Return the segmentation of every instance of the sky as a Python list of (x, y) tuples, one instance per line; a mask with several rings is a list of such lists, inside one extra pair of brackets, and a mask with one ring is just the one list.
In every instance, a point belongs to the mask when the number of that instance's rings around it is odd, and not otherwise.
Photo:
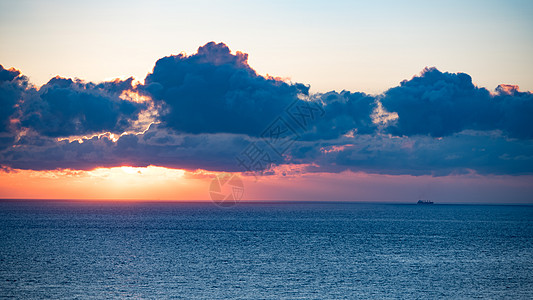
[(532, 1), (325, 1), (21, 1), (0, 1), (0, 198), (135, 200), (209, 200), (212, 179), (223, 174), (236, 174), (244, 180), (244, 200), (294, 200), (412, 202), (425, 197), (441, 203), (533, 203), (533, 68)]

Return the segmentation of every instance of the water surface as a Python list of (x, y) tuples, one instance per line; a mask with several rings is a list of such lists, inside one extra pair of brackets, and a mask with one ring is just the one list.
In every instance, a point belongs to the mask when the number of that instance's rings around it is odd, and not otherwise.
[(533, 206), (413, 205), (339, 203), (283, 203), (241, 204), (228, 210), (209, 203), (128, 203), (28, 201), (22, 202), (0, 201), (0, 297), (29, 298), (155, 298), (208, 299), (236, 298), (255, 299), (302, 298), (308, 299), (381, 298), (504, 298), (533, 299)]

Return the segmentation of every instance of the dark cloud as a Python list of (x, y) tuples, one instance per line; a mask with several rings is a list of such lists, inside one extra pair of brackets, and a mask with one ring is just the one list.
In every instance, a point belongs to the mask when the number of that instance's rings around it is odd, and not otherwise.
[(295, 144), (290, 153), (293, 163), (312, 163), (316, 165), (312, 170), (324, 172), (339, 172), (347, 170), (373, 173), (397, 175), (422, 175), (443, 176), (453, 174), (464, 174), (474, 172), (480, 174), (516, 175), (531, 174), (533, 170), (533, 141), (516, 139), (510, 140), (496, 132), (465, 131), (445, 138), (434, 138), (427, 136), (399, 137), (393, 138), (383, 134), (373, 135), (361, 135), (350, 138), (346, 137), (336, 140), (316, 142), (304, 142)]
[[(146, 77), (144, 86), (138, 87), (145, 93), (151, 96), (154, 101), (162, 106), (161, 121), (164, 126), (183, 133), (225, 133), (246, 134), (252, 136), (259, 136), (265, 128), (289, 106), (295, 102), (304, 102), (299, 98), (307, 98), (309, 87), (298, 83), (287, 83), (274, 78), (259, 75), (247, 64), (247, 55), (239, 52), (233, 55), (225, 44), (211, 42), (199, 48), (197, 53), (189, 56), (181, 54), (169, 56), (158, 60), (152, 72)], [(368, 133), (376, 129), (370, 117), (375, 105), (374, 97), (361, 93), (343, 92), (339, 93), (331, 92), (312, 99), (326, 111), (324, 118), (306, 133), (304, 138), (319, 139), (336, 138), (354, 129), (361, 133)]]
[[(83, 142), (58, 141), (52, 138), (35, 135), (22, 137), (16, 148), (10, 148), (0, 153), (0, 159), (7, 167), (19, 169), (47, 170), (60, 168), (88, 170), (98, 167), (135, 166), (139, 167), (153, 165), (193, 170), (200, 169), (215, 171), (247, 171), (244, 167), (237, 162), (236, 156), (243, 157), (243, 151), (254, 142), (260, 151), (267, 152), (274, 163), (299, 164), (313, 165), (306, 170), (313, 172), (339, 172), (347, 170), (371, 173), (402, 175), (425, 175), (440, 176), (472, 173), (484, 174), (513, 175), (531, 174), (533, 167), (533, 140), (510, 140), (494, 132), (464, 132), (441, 139), (426, 136), (391, 138), (386, 135), (359, 135), (324, 141), (296, 141), (282, 157), (277, 154), (260, 138), (234, 134), (183, 134), (153, 125), (143, 134), (129, 134), (121, 136), (118, 141), (114, 142), (106, 136), (94, 137)], [(260, 172), (264, 169), (253, 169)]]
[(5, 69), (1, 64), (0, 67), (0, 133), (4, 133), (9, 131), (10, 123), (10, 117), (15, 113), (15, 106), (21, 99), (22, 95), (28, 84), (27, 78), (21, 75), (20, 71), (13, 69)]
[(500, 119), (495, 123), (495, 127), (502, 130), (512, 137), (523, 139), (533, 139), (533, 94), (530, 92), (520, 92), (518, 86), (510, 85), (500, 85), (496, 90), (498, 94), (493, 97), (499, 110)]
[(316, 95), (315, 101), (323, 104), (324, 113), (322, 117), (316, 119), (303, 135), (303, 139), (307, 140), (328, 139), (335, 139), (342, 135), (347, 134), (353, 131), (357, 134), (370, 134), (375, 132), (377, 128), (372, 119), (372, 114), (376, 107), (376, 99), (372, 96), (362, 93), (353, 93), (346, 91), (339, 93), (333, 91), (324, 94)]
[[(199, 48), (197, 54), (168, 56), (159, 60), (142, 85), (134, 87), (131, 79), (94, 83), (56, 77), (38, 89), (30, 86), (25, 77), (15, 70), (0, 69), (0, 92), (2, 109), (0, 115), (0, 139), (5, 138), (4, 146), (0, 148), (0, 165), (5, 168), (44, 170), (63, 168), (88, 170), (98, 167), (155, 165), (176, 168), (222, 171), (246, 171), (235, 158), (251, 145), (257, 145), (262, 152), (268, 153), (275, 164), (287, 163), (310, 165), (308, 171), (338, 172), (348, 170), (387, 174), (432, 175), (436, 176), (474, 172), (482, 174), (533, 174), (533, 98), (530, 92), (520, 92), (516, 86), (500, 85), (494, 93), (474, 85), (470, 76), (462, 73), (447, 73), (431, 68), (380, 95), (344, 91), (309, 95), (309, 87), (302, 84), (285, 82), (271, 77), (258, 75), (247, 63), (247, 55), (239, 52), (232, 54), (226, 45), (211, 42)], [(105, 135), (80, 141), (58, 141), (57, 137), (66, 137), (108, 132), (121, 134), (129, 129), (146, 107), (155, 108), (156, 123), (143, 133), (121, 135), (117, 142)], [(280, 118), (297, 131), (291, 146), (280, 154), (273, 150), (262, 133)], [(123, 100), (119, 97), (124, 91), (139, 92), (152, 99), (144, 103)], [(264, 170), (266, 164), (254, 170)]]
[(119, 97), (123, 90), (132, 90), (132, 78), (123, 81), (119, 80), (97, 84), (91, 82), (87, 83), (77, 80), (55, 77), (39, 89), (27, 94), (20, 107), (20, 120), (23, 127), (30, 128), (45, 136), (56, 137), (66, 137), (74, 135), (87, 135), (104, 132), (122, 133), (127, 130), (138, 117), (139, 112), (146, 108), (145, 104), (124, 100)]
[(139, 167), (151, 165), (163, 166), (172, 168), (201, 169), (223, 171), (241, 171), (240, 167), (235, 163), (235, 154), (242, 150), (250, 142), (250, 138), (244, 135), (226, 134), (194, 134), (188, 135), (178, 134), (153, 124), (144, 134), (123, 134), (118, 141), (114, 142), (107, 136), (96, 136), (86, 140), (81, 143), (77, 140), (70, 142), (66, 140), (58, 141), (53, 138), (36, 135), (23, 136), (18, 143), (18, 147), (8, 149), (0, 153), (0, 160), (8, 167), (20, 169), (45, 170), (68, 168), (67, 169), (89, 170), (99, 167), (113, 167), (126, 165)]
[(0, 64), (0, 150), (1, 150), (11, 145), (14, 141), (15, 135), (11, 127), (11, 119), (16, 110), (16, 106), (21, 100), (22, 96), (28, 85), (27, 77), (21, 75), (20, 71), (13, 69), (6, 69)]
[(271, 78), (267, 78), (259, 75), (247, 64), (247, 54), (240, 53), (232, 54), (227, 46), (222, 43), (217, 44), (212, 42), (199, 48), (197, 54), (186, 56), (182, 54), (165, 57), (157, 61), (152, 73), (147, 76), (142, 90), (153, 98), (155, 102), (163, 106), (161, 121), (169, 128), (186, 133), (240, 133), (258, 136), (265, 127), (291, 103), (298, 99), (298, 95), (307, 95), (309, 88), (301, 84), (290, 84)]
[(435, 137), (443, 137), (466, 130), (503, 130), (509, 137), (528, 138), (533, 138), (533, 120), (530, 116), (533, 111), (533, 94), (519, 92), (516, 86), (512, 89), (504, 85), (493, 94), (484, 88), (480, 88), (474, 85), (470, 76), (463, 73), (453, 73), (441, 72), (435, 68), (426, 68), (419, 76), (415, 76), (411, 80), (401, 82), (400, 86), (390, 89), (384, 93), (380, 100), (386, 110), (397, 113), (399, 117), (395, 124), (389, 127), (387, 131), (395, 135), (403, 136), (422, 135), (429, 135)]

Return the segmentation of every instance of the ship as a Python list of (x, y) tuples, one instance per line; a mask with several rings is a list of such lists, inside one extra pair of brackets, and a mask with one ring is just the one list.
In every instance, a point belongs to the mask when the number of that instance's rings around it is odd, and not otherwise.
[(417, 204), (422, 205), (428, 205), (433, 204), (435, 203), (429, 200), (418, 200)]

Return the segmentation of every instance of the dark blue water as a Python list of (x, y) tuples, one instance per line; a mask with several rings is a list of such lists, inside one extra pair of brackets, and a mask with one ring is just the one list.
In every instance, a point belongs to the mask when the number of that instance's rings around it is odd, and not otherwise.
[(0, 297), (29, 298), (159, 298), (207, 299), (242, 298), (248, 299), (313, 298), (319, 299), (388, 298), (502, 298), (533, 299), (533, 206), (406, 205), (321, 203), (279, 204), (242, 204), (230, 209), (222, 209), (210, 204), (126, 203), (8, 202), (0, 202)]

